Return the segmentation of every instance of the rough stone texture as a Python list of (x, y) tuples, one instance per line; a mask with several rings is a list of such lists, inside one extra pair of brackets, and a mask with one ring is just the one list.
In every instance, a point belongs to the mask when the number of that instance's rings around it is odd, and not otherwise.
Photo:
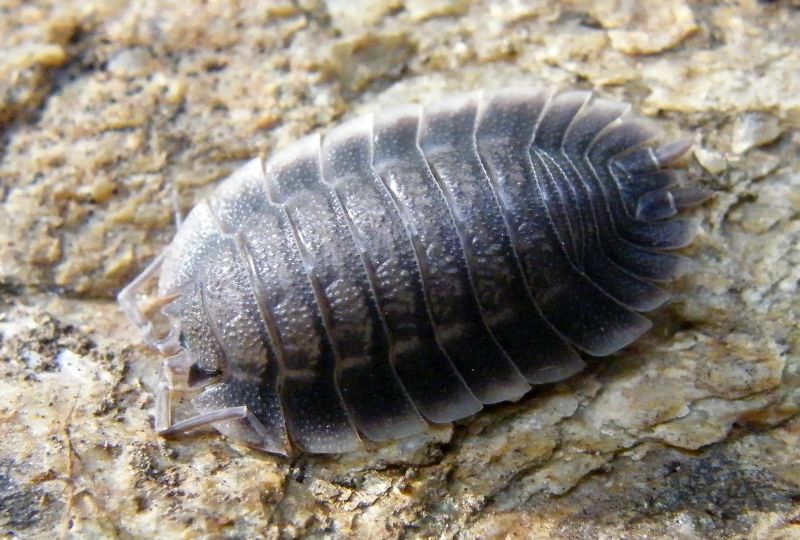
[[(320, 0), (223, 2), (87, 0), (81, 2), (1, 0), (0, 5), (0, 500), (0, 535), (25, 538), (76, 537), (292, 537), (629, 538), (791, 538), (800, 536), (800, 301), (800, 32), (800, 11), (795, 1), (690, 2), (667, 0), (650, 5), (624, 0), (510, 0), (403, 2)], [(173, 194), (185, 210), (248, 157), (268, 153), (309, 131), (394, 102), (430, 99), (445, 92), (506, 85), (520, 80), (592, 89), (633, 102), (671, 135), (694, 134), (697, 144), (689, 175), (719, 194), (700, 211), (702, 233), (689, 251), (697, 268), (674, 287), (676, 300), (655, 315), (656, 327), (643, 340), (612, 358), (593, 361), (585, 373), (565, 383), (538, 389), (518, 403), (496, 406), (470, 420), (412, 439), (337, 457), (299, 456), (291, 461), (255, 453), (211, 432), (175, 441), (160, 440), (150, 429), (158, 357), (146, 348), (113, 303), (113, 296), (172, 236)]]

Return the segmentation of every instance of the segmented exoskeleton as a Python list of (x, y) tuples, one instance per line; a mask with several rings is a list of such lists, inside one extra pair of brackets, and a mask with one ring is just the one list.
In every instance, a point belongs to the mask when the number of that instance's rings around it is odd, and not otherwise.
[[(585, 366), (577, 351), (602, 357), (630, 344), (651, 326), (640, 313), (660, 306), (669, 296), (658, 284), (675, 279), (686, 269), (686, 259), (668, 251), (690, 243), (696, 229), (694, 221), (673, 217), (682, 208), (704, 200), (706, 191), (675, 187), (676, 173), (666, 169), (691, 147), (686, 140), (655, 147), (645, 145), (655, 131), (626, 114), (630, 106), (579, 92), (553, 93), (531, 87), (453, 97), (427, 106), (406, 105), (346, 122), (322, 137), (312, 135), (277, 153), (266, 164), (254, 159), (221, 183), (211, 197), (194, 207), (163, 254), (119, 296), (123, 307), (152, 343), (167, 356), (157, 396), (156, 429), (168, 435), (208, 424), (263, 450), (287, 455), (293, 443), (304, 451), (326, 453), (357, 449), (361, 435), (377, 442), (418, 433), (430, 422), (445, 423), (476, 413), (485, 404), (520, 398), (534, 384), (554, 382), (573, 375)], [(159, 276), (157, 306), (169, 319), (172, 331), (160, 337), (135, 299), (153, 277)], [(172, 423), (170, 397), (175, 390), (193, 391), (198, 416)]]

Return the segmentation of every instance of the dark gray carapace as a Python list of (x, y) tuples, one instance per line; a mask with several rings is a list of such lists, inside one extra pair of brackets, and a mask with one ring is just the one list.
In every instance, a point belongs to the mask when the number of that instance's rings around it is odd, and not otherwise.
[[(380, 442), (424, 431), (428, 423), (447, 423), (475, 413), (486, 404), (518, 399), (533, 385), (558, 381), (579, 372), (585, 366), (578, 352), (601, 357), (627, 346), (652, 324), (640, 314), (661, 305), (669, 296), (660, 286), (683, 273), (687, 260), (669, 251), (689, 244), (697, 228), (693, 221), (673, 217), (683, 208), (705, 199), (705, 191), (676, 187), (676, 173), (667, 169), (691, 146), (685, 141), (648, 147), (655, 131), (627, 115), (629, 106), (580, 92), (552, 93), (531, 87), (453, 97), (427, 106), (403, 106), (350, 121), (321, 136), (310, 136), (278, 153), (265, 164), (256, 158), (221, 183), (212, 196), (193, 209), (164, 253), (120, 294), (121, 305), (150, 342), (166, 356), (157, 392), (155, 429), (168, 436), (206, 425), (268, 452), (288, 454), (293, 445), (306, 452), (329, 453), (358, 449), (362, 437)], [(172, 420), (171, 396), (177, 392), (191, 392), (198, 415), (179, 421)], [(146, 309), (140, 307), (139, 297), (157, 277), (157, 293)], [(166, 315), (170, 330), (159, 335), (153, 318)]]

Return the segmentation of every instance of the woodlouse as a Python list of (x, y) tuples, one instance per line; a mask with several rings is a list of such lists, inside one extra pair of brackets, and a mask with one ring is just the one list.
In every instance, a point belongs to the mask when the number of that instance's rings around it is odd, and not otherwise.
[[(558, 381), (579, 372), (585, 366), (576, 350), (595, 356), (609, 355), (632, 342), (651, 326), (640, 313), (661, 305), (669, 295), (656, 284), (673, 280), (686, 269), (686, 259), (669, 251), (689, 244), (697, 228), (691, 220), (673, 217), (683, 208), (704, 200), (707, 191), (676, 187), (676, 173), (668, 168), (691, 147), (685, 140), (654, 147), (646, 144), (656, 133), (643, 122), (628, 116), (629, 106), (576, 91), (558, 93), (532, 88), (513, 88), (489, 94), (473, 93), (427, 105), (400, 107), (344, 123), (323, 137), (309, 136), (276, 154), (265, 166), (259, 158), (249, 162), (220, 184), (212, 196), (193, 209), (166, 250), (118, 296), (123, 307), (153, 345), (166, 355), (156, 399), (156, 429), (166, 436), (211, 424), (224, 433), (269, 452), (289, 454), (293, 443), (304, 451), (322, 453), (349, 451), (360, 446), (359, 434), (378, 442), (423, 431), (428, 422), (445, 423), (476, 413), (483, 405), (519, 398), (535, 384)], [(172, 423), (170, 397), (175, 391), (193, 391), (197, 416)], [(158, 295), (147, 310), (139, 306), (138, 295), (158, 276)], [(157, 311), (166, 316), (171, 330), (159, 336), (152, 321)]]

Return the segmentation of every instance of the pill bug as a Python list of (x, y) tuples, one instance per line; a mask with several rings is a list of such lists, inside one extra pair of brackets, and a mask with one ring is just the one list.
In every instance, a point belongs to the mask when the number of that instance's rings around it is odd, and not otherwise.
[[(534, 385), (565, 379), (585, 367), (579, 353), (606, 356), (633, 342), (652, 325), (641, 313), (652, 310), (669, 298), (662, 285), (685, 272), (687, 259), (670, 251), (690, 243), (697, 224), (675, 214), (707, 198), (704, 190), (676, 187), (678, 174), (669, 167), (690, 149), (688, 140), (648, 146), (656, 131), (628, 113), (631, 106), (578, 91), (558, 93), (536, 88), (512, 88), (490, 93), (476, 92), (425, 105), (401, 106), (349, 121), (322, 136), (312, 135), (275, 154), (266, 164), (255, 158), (222, 182), (209, 198), (193, 208), (164, 252), (118, 296), (123, 310), (165, 358), (156, 394), (155, 427), (167, 436), (209, 425), (252, 446), (285, 456), (294, 448), (313, 453), (343, 452), (359, 448), (362, 437), (379, 442), (419, 433), (430, 423), (447, 423), (478, 412), (484, 405), (519, 398)], [(171, 398), (175, 392), (190, 392), (197, 415), (173, 422)], [(159, 282), (153, 300), (139, 301), (156, 278)], [(159, 315), (168, 321), (169, 331), (156, 331)]]

